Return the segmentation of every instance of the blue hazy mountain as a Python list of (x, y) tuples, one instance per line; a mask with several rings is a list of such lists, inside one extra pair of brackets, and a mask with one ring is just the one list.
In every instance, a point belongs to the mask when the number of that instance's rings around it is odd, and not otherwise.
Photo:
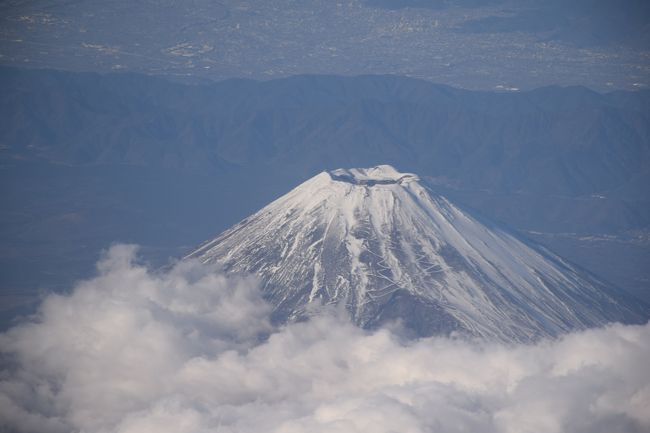
[(196, 243), (224, 229), (301, 182), (326, 169), (390, 164), (421, 176), (423, 182), (461, 204), (511, 226), (609, 280), (638, 294), (647, 294), (650, 214), (648, 187), (650, 179), (650, 91), (599, 93), (580, 87), (547, 87), (527, 92), (499, 93), (466, 91), (413, 79), (390, 76), (300, 76), (263, 82), (242, 80), (187, 85), (142, 75), (76, 73), (3, 68), (0, 72), (0, 153), (3, 205), (0, 215), (2, 293), (24, 294), (26, 289), (63, 285), (90, 270), (100, 249), (117, 240), (144, 244), (145, 255), (154, 261), (182, 254)]
[(492, 16), (471, 20), (463, 25), (463, 30), (485, 34), (522, 32), (532, 34), (549, 41), (563, 41), (572, 45), (585, 48), (597, 46), (631, 46), (641, 50), (645, 49), (650, 41), (647, 29), (650, 24), (650, 4), (643, 0), (627, 0), (623, 1), (607, 0), (577, 0), (570, 2), (557, 0), (522, 2), (520, 9), (513, 9), (512, 13), (500, 16)]

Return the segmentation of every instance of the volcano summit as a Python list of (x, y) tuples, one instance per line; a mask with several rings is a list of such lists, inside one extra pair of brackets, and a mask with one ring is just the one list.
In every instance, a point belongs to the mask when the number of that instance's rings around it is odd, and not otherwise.
[(611, 321), (642, 322), (647, 314), (643, 307), (544, 249), (532, 245), (494, 224), (481, 222), (442, 197), (431, 193), (414, 174), (397, 172), (392, 166), (383, 165), (367, 169), (344, 169), (322, 172), (201, 246), (187, 257), (221, 265), (225, 271), (259, 275), (265, 296), (275, 307), (274, 319), (279, 322), (295, 320), (305, 316), (310, 303), (343, 304), (358, 325), (370, 328), (398, 319), (417, 336), (457, 334), (509, 341), (525, 341), (604, 324)]

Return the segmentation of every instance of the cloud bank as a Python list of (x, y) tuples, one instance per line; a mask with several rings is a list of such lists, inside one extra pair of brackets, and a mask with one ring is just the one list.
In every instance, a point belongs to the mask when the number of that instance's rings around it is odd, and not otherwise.
[(115, 246), (98, 265), (98, 276), (80, 284), (68, 295), (50, 295), (44, 301), (37, 316), (0, 335), (2, 370), (0, 378), (0, 432), (114, 432), (127, 433), (275, 432), (408, 433), (431, 432), (650, 432), (650, 368), (650, 326), (614, 325), (532, 345), (511, 346), (436, 338), (405, 342), (386, 329), (370, 332), (358, 329), (336, 311), (326, 311), (307, 322), (273, 329), (269, 321), (270, 308), (260, 297), (255, 280), (226, 276), (196, 263), (181, 263), (164, 272), (153, 272), (135, 262), (135, 247)]

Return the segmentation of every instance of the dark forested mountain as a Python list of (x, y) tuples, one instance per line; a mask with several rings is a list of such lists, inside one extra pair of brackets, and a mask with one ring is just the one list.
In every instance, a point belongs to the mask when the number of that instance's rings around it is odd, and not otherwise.
[(404, 171), (417, 172), (427, 184), (465, 206), (505, 222), (618, 285), (642, 295), (650, 279), (648, 229), (650, 225), (650, 91), (597, 93), (582, 87), (549, 87), (527, 92), (495, 93), (465, 91), (412, 79), (389, 76), (301, 76), (264, 82), (233, 80), (197, 85), (184, 85), (142, 75), (120, 74), (103, 75), (1, 68), (0, 73), (0, 156), (3, 205), (0, 215), (2, 293), (25, 294), (27, 289), (57, 286), (87, 272), (100, 249), (115, 241), (140, 242), (151, 261), (182, 253), (193, 244), (226, 227), (323, 169), (388, 163)]
[(258, 163), (269, 167), (292, 166), (309, 173), (321, 166), (360, 161), (383, 160), (420, 168), (441, 183), (462, 188), (477, 188), (492, 191), (576, 195), (618, 190), (629, 198), (643, 198), (650, 152), (648, 142), (650, 92), (598, 94), (582, 87), (552, 87), (514, 94), (470, 92), (410, 79), (387, 76), (354, 77), (302, 76), (267, 82), (233, 80), (207, 85), (186, 86), (138, 75), (102, 75), (2, 69), (3, 157), (71, 164), (123, 164), (223, 172)]

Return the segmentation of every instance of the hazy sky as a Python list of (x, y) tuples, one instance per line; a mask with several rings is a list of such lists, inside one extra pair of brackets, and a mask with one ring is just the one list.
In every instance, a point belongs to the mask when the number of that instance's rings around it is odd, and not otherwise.
[(0, 3), (0, 63), (5, 65), (100, 71), (124, 70), (183, 77), (219, 79), (230, 77), (271, 78), (304, 73), (333, 74), (396, 74), (413, 76), (465, 88), (510, 90), (553, 84), (583, 84), (599, 90), (643, 88), (650, 84), (650, 3), (643, 0), (514, 1), (502, 0), (355, 0), (343, 1), (321, 0), (300, 1), (282, 0), (219, 1), (203, 0), (178, 1), (82, 0), (72, 2), (47, 0), (10, 0)]

